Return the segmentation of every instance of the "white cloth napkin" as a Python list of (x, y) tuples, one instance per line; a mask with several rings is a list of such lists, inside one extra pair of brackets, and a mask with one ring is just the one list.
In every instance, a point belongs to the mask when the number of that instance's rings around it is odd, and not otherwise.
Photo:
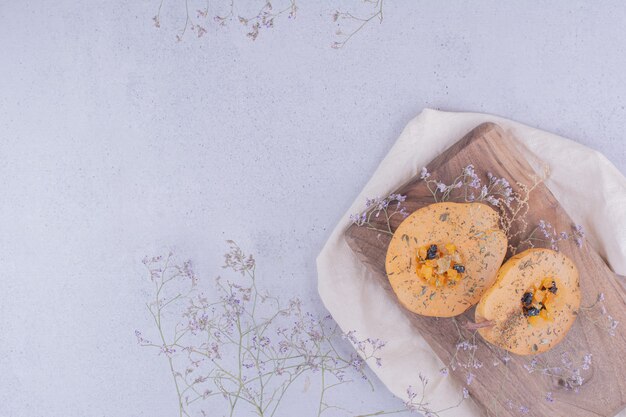
[[(444, 112), (426, 109), (408, 124), (375, 173), (336, 227), (317, 259), (319, 292), (324, 304), (344, 331), (356, 331), (359, 338), (378, 338), (388, 342), (382, 353), (382, 367), (369, 363), (370, 367), (394, 395), (407, 400), (407, 386), (419, 386), (419, 372), (430, 378), (426, 396), (434, 411), (455, 404), (461, 396), (461, 387), (452, 378), (441, 376), (438, 372), (444, 365), (417, 331), (412, 328), (408, 320), (401, 312), (399, 304), (379, 284), (348, 247), (343, 234), (350, 224), (349, 215), (362, 211), (367, 197), (386, 196), (414, 176), (435, 157), (480, 123), (491, 121), (510, 131), (525, 147), (525, 156), (538, 172), (543, 171), (536, 165), (547, 164), (550, 176), (544, 181), (575, 222), (583, 225), (588, 240), (616, 273), (626, 276), (626, 178), (600, 153), (567, 139), (499, 117), (485, 114)], [(460, 417), (481, 415), (472, 400), (464, 402), (448, 414)], [(626, 417), (626, 409), (618, 415)]]

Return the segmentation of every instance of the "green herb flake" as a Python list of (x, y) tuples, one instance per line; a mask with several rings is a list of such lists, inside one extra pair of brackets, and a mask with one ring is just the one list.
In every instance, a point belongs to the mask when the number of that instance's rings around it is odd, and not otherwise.
[(518, 268), (521, 270), (523, 270), (527, 268), (532, 266), (533, 264), (532, 260), (530, 259), (529, 259), (520, 264)]

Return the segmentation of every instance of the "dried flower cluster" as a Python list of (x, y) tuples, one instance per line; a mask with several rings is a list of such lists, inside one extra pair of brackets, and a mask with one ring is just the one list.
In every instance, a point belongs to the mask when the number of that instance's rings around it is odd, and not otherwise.
[(471, 371), (482, 368), (483, 364), (476, 358), (476, 352), (478, 348), (476, 341), (477, 331), (475, 330), (471, 332), (468, 336), (464, 335), (465, 331), (458, 323), (456, 318), (451, 319), (454, 324), (457, 331), (458, 340), (455, 347), (455, 351), (448, 364), (439, 371), (444, 376), (448, 375), (449, 369), (456, 370), (457, 368), (464, 369), (466, 373), (466, 384), (470, 386), (475, 376)]
[[(230, 249), (225, 256), (224, 267), (240, 277), (233, 281), (220, 278), (216, 280), (217, 299), (210, 299), (201, 292), (190, 262), (175, 263), (172, 255), (144, 259), (154, 291), (154, 297), (147, 305), (155, 325), (154, 338), (146, 338), (138, 329), (135, 334), (139, 344), (156, 350), (167, 362), (175, 388), (179, 416), (211, 415), (220, 408), (229, 416), (240, 415), (247, 411), (259, 416), (274, 416), (280, 409), (281, 402), (295, 381), (308, 377), (318, 377), (320, 382), (319, 407), (310, 414), (319, 416), (333, 406), (328, 404), (326, 398), (330, 390), (357, 379), (369, 381), (366, 371), (366, 361), (370, 360), (382, 367), (380, 354), (385, 345), (383, 341), (372, 339), (359, 339), (355, 332), (342, 333), (329, 315), (321, 318), (304, 311), (300, 300), (294, 297), (285, 306), (277, 299), (257, 289), (255, 258), (247, 255), (233, 242), (229, 241)], [(431, 412), (422, 394), (422, 403), (411, 402), (411, 409)], [(389, 412), (378, 412), (368, 415), (393, 414), (408, 411), (403, 408)], [(344, 340), (348, 340), (357, 351), (346, 351)], [(425, 389), (427, 380), (421, 379)]]
[[(560, 386), (567, 390), (572, 390), (578, 392), (584, 381), (583, 372), (589, 370), (592, 362), (592, 353), (584, 354), (577, 366), (568, 352), (562, 352), (560, 358), (560, 363), (556, 364), (549, 364), (540, 356), (535, 357), (528, 365), (523, 366), (529, 373), (537, 373), (548, 376), (557, 380)], [(546, 400), (551, 402), (553, 393), (549, 392), (546, 395)]]
[(414, 386), (410, 386), (405, 390), (407, 399), (404, 403), (404, 407), (396, 410), (388, 411), (380, 411), (373, 413), (360, 415), (355, 417), (371, 417), (383, 415), (402, 414), (409, 412), (410, 413), (419, 413), (426, 417), (440, 417), (445, 412), (458, 407), (465, 399), (469, 398), (469, 393), (467, 389), (463, 388), (459, 399), (455, 404), (438, 410), (434, 410), (426, 398), (427, 388), (430, 380), (420, 372), (419, 377), (420, 386), (418, 390)]
[(448, 201), (452, 199), (468, 202), (486, 202), (496, 206), (511, 204), (514, 198), (514, 193), (508, 181), (504, 178), (499, 178), (487, 172), (488, 184), (483, 184), (479, 177), (476, 173), (473, 164), (464, 167), (461, 173), (448, 185), (438, 180), (434, 179), (425, 167), (421, 169), (420, 178), (425, 182), (435, 201), (436, 202)]
[(538, 224), (531, 232), (525, 240), (521, 241), (517, 248), (518, 250), (525, 246), (532, 248), (537, 244), (541, 244), (543, 246), (548, 246), (555, 251), (559, 251), (559, 242), (570, 240), (573, 240), (579, 248), (582, 247), (583, 241), (585, 235), (581, 225), (571, 225), (571, 232), (558, 232), (552, 224), (541, 219)]
[[(365, 210), (359, 213), (350, 215), (350, 219), (352, 223), (373, 230), (388, 234), (393, 235), (390, 222), (392, 217), (398, 215), (406, 218), (408, 214), (405, 208), (401, 204), (406, 200), (406, 196), (399, 194), (392, 194), (384, 198), (380, 197), (370, 198), (366, 199)], [(385, 227), (383, 230), (371, 221), (380, 217), (382, 215), (385, 221)]]
[[(216, 2), (218, 4), (208, 3), (200, 8), (194, 8), (192, 0), (185, 0), (185, 18), (183, 27), (176, 35), (177, 40), (181, 42), (189, 28), (199, 38), (203, 37), (208, 31), (209, 25), (213, 23), (222, 27), (233, 22), (240, 24), (245, 30), (246, 36), (252, 41), (256, 40), (261, 31), (273, 28), (276, 21), (282, 18), (289, 20), (295, 20), (298, 10), (297, 0), (255, 0), (249, 3), (233, 0), (224, 0)], [(332, 22), (338, 25), (344, 25), (345, 29), (339, 27), (335, 34), (339, 39), (331, 44), (331, 48), (338, 49), (344, 47), (348, 41), (372, 21), (383, 22), (383, 6), (384, 0), (359, 0), (361, 4), (369, 9), (362, 15), (356, 12), (336, 10), (331, 16)], [(161, 0), (156, 15), (152, 17), (153, 25), (157, 28), (161, 28), (161, 12), (164, 0)], [(252, 13), (248, 12), (249, 7), (257, 11)], [(217, 11), (226, 9), (224, 13)]]
[(459, 406), (465, 399), (469, 398), (469, 392), (467, 388), (463, 388), (459, 400), (454, 405), (434, 411), (425, 397), (428, 383), (429, 383), (429, 379), (420, 373), (419, 378), (421, 383), (421, 387), (419, 391), (421, 393), (418, 397), (418, 392), (413, 387), (409, 387), (406, 392), (408, 399), (405, 403), (406, 408), (409, 410), (422, 413), (426, 417), (438, 417), (443, 413)]
[[(507, 235), (510, 243), (515, 237), (522, 237), (528, 229), (528, 224), (525, 218), (529, 208), (528, 202), (530, 193), (541, 182), (538, 178), (530, 187), (517, 182), (518, 192), (514, 191), (507, 179), (497, 177), (487, 171), (487, 184), (483, 184), (481, 180), (475, 171), (474, 166), (470, 164), (463, 169), (460, 175), (455, 178), (449, 185), (432, 178), (426, 168), (422, 168), (420, 178), (424, 180), (435, 201), (440, 202), (447, 201), (482, 202), (490, 204), (499, 210), (500, 225)], [(548, 221), (540, 220), (537, 225), (526, 238), (520, 239), (520, 243), (516, 246), (509, 243), (510, 254), (514, 254), (524, 249), (532, 248), (539, 244), (559, 251), (559, 242), (569, 240), (574, 241), (578, 247), (582, 247), (583, 240), (585, 235), (581, 225), (572, 225), (570, 232), (559, 232)]]
[(618, 321), (610, 315), (604, 303), (605, 299), (604, 293), (599, 293), (595, 302), (590, 306), (582, 306), (580, 310), (581, 317), (591, 321), (596, 326), (608, 332), (609, 336), (615, 336), (619, 321)]
[[(252, 40), (256, 40), (262, 30), (273, 28), (276, 20), (284, 16), (291, 20), (295, 19), (298, 8), (295, 0), (289, 0), (277, 1), (278, 6), (267, 0), (255, 1), (256, 5), (252, 6), (245, 4), (245, 8), (251, 7), (257, 11), (251, 15), (240, 12), (235, 1), (223, 2), (228, 4), (226, 13), (221, 13), (209, 10), (209, 4), (195, 11), (195, 16), (191, 13), (190, 0), (185, 0), (185, 22), (183, 27), (176, 36), (178, 42), (182, 40), (188, 28), (199, 38), (206, 34), (208, 26), (212, 21), (219, 26), (225, 26), (230, 22), (236, 22), (245, 28), (246, 36)], [(161, 28), (161, 11), (164, 0), (161, 0), (157, 13), (153, 18), (154, 27)]]
[[(528, 202), (530, 194), (541, 181), (538, 177), (530, 187), (521, 183), (516, 184), (519, 191), (515, 191), (507, 179), (498, 177), (487, 171), (487, 183), (483, 184), (474, 167), (471, 163), (464, 168), (460, 174), (448, 184), (442, 182), (433, 178), (426, 168), (422, 168), (420, 178), (424, 180), (435, 201), (440, 202), (446, 201), (481, 202), (487, 203), (495, 207), (499, 212), (499, 217), (501, 228), (507, 234), (510, 243), (514, 238), (525, 235), (528, 226), (526, 218), (529, 208)], [(509, 251), (514, 254), (519, 248), (509, 243)]]
[(345, 32), (341, 29), (336, 30), (336, 35), (341, 39), (332, 43), (332, 48), (337, 49), (343, 48), (349, 41), (367, 25), (373, 21), (377, 21), (382, 24), (383, 18), (383, 8), (384, 0), (362, 0), (362, 3), (368, 6), (372, 9), (363, 16), (359, 16), (352, 12), (336, 10), (332, 16), (333, 22), (341, 23), (349, 27)]

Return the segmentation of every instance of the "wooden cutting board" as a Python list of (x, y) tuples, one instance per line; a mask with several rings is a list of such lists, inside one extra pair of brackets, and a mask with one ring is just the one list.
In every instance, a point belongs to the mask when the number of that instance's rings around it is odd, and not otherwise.
[[(580, 315), (563, 342), (550, 351), (537, 356), (541, 361), (553, 366), (560, 364), (563, 352), (568, 352), (572, 360), (579, 363), (587, 352), (593, 354), (591, 366), (580, 374), (585, 379), (577, 392), (563, 388), (563, 378), (544, 375), (540, 372), (528, 372), (524, 365), (531, 366), (532, 355), (526, 357), (511, 355), (511, 360), (503, 360), (503, 351), (486, 343), (476, 334), (476, 357), (483, 365), (480, 369), (470, 369), (476, 378), (467, 386), (468, 369), (458, 368), (449, 375), (468, 388), (473, 399), (483, 410), (486, 416), (514, 416), (561, 417), (613, 416), (626, 407), (626, 303), (626, 291), (619, 279), (608, 267), (600, 255), (586, 243), (580, 249), (572, 240), (559, 243), (560, 251), (570, 257), (579, 268), (583, 306), (592, 306), (600, 293), (604, 294), (607, 313), (620, 322), (613, 337), (593, 321), (608, 325), (607, 315), (602, 315), (599, 306)], [(520, 191), (516, 183), (532, 185), (538, 176), (518, 150), (519, 144), (498, 126), (492, 123), (485, 123), (477, 127), (430, 163), (427, 168), (433, 177), (448, 184), (469, 164), (473, 164), (484, 185), (487, 172), (508, 179), (515, 191)], [(473, 318), (474, 307), (455, 320), (420, 316), (403, 309), (414, 327), (422, 335), (445, 364), (450, 362), (459, 339), (457, 325)], [(385, 273), (385, 258), (390, 236), (352, 224), (346, 231), (345, 237), (350, 247), (377, 277), (381, 285), (392, 292)], [(559, 231), (569, 231), (574, 223), (547, 187), (540, 183), (530, 194), (529, 203), (530, 209), (524, 218), (532, 226), (542, 220), (549, 222)], [(394, 192), (408, 196), (403, 205), (409, 213), (434, 202), (432, 195), (417, 173), (415, 178)], [(402, 220), (400, 215), (391, 218), (391, 230), (395, 230)], [(509, 240), (515, 246), (521, 241), (520, 235)], [(552, 392), (553, 402), (545, 400), (548, 392)], [(465, 337), (473, 332), (461, 328)], [(455, 415), (454, 408), (443, 415)], [(522, 405), (530, 410), (527, 414), (523, 414)]]

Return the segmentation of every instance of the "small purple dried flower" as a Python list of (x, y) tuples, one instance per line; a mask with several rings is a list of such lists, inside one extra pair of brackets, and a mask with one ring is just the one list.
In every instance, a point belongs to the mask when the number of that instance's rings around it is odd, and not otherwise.
[(417, 393), (412, 386), (409, 386), (406, 391), (408, 397), (411, 401), (416, 398), (417, 394)]
[(135, 335), (137, 339), (138, 344), (144, 344), (142, 343), (150, 344), (151, 342), (143, 337), (141, 332), (137, 330), (135, 330)]
[(419, 373), (419, 378), (423, 385), (427, 385), (429, 381), (429, 379), (420, 372)]
[(396, 201), (400, 203), (405, 201), (406, 200), (406, 196), (405, 195), (397, 194), (390, 194), (388, 198), (390, 202), (391, 201)]
[(619, 323), (619, 321), (615, 320), (611, 315), (607, 315), (607, 316), (609, 323), (609, 333), (611, 336), (615, 336), (615, 331)]
[(531, 373), (536, 369), (538, 362), (536, 358), (533, 358), (529, 365), (524, 364), (523, 366), (527, 371), (527, 372)]
[(348, 340), (354, 344), (357, 344), (358, 342), (358, 341), (355, 335), (356, 333), (356, 331), (354, 330), (350, 330), (352, 331), (349, 331), (343, 335), (343, 338)]
[(573, 363), (568, 352), (562, 352), (561, 355), (561, 363), (567, 367), (572, 367)]
[(168, 345), (163, 345), (161, 348), (161, 353), (163, 353), (169, 356), (175, 353), (176, 351), (176, 349), (166, 346)]
[(485, 199), (487, 202), (495, 206), (498, 206), (499, 204), (499, 200), (494, 197), (490, 195), (485, 198)]
[(488, 194), (488, 189), (486, 185), (483, 185), (481, 189), (481, 194), (480, 192), (479, 200), (485, 199)]
[(361, 372), (363, 368), (364, 362), (358, 355), (353, 355), (350, 364), (355, 371)]
[[(474, 165), (470, 164), (463, 169), (463, 174), (471, 179), (470, 183), (469, 181), (469, 186), (476, 189), (480, 188), (480, 180), (476, 174), (474, 170)], [(489, 172), (487, 176), (491, 175)]]
[(585, 233), (582, 227), (582, 225), (578, 224), (573, 227), (573, 232), (572, 234), (578, 247), (582, 247), (584, 236), (585, 238)]
[(351, 214), (349, 219), (353, 222), (352, 223), (358, 226), (362, 226), (365, 223), (367, 219), (367, 215), (364, 211), (363, 213), (355, 214)]

